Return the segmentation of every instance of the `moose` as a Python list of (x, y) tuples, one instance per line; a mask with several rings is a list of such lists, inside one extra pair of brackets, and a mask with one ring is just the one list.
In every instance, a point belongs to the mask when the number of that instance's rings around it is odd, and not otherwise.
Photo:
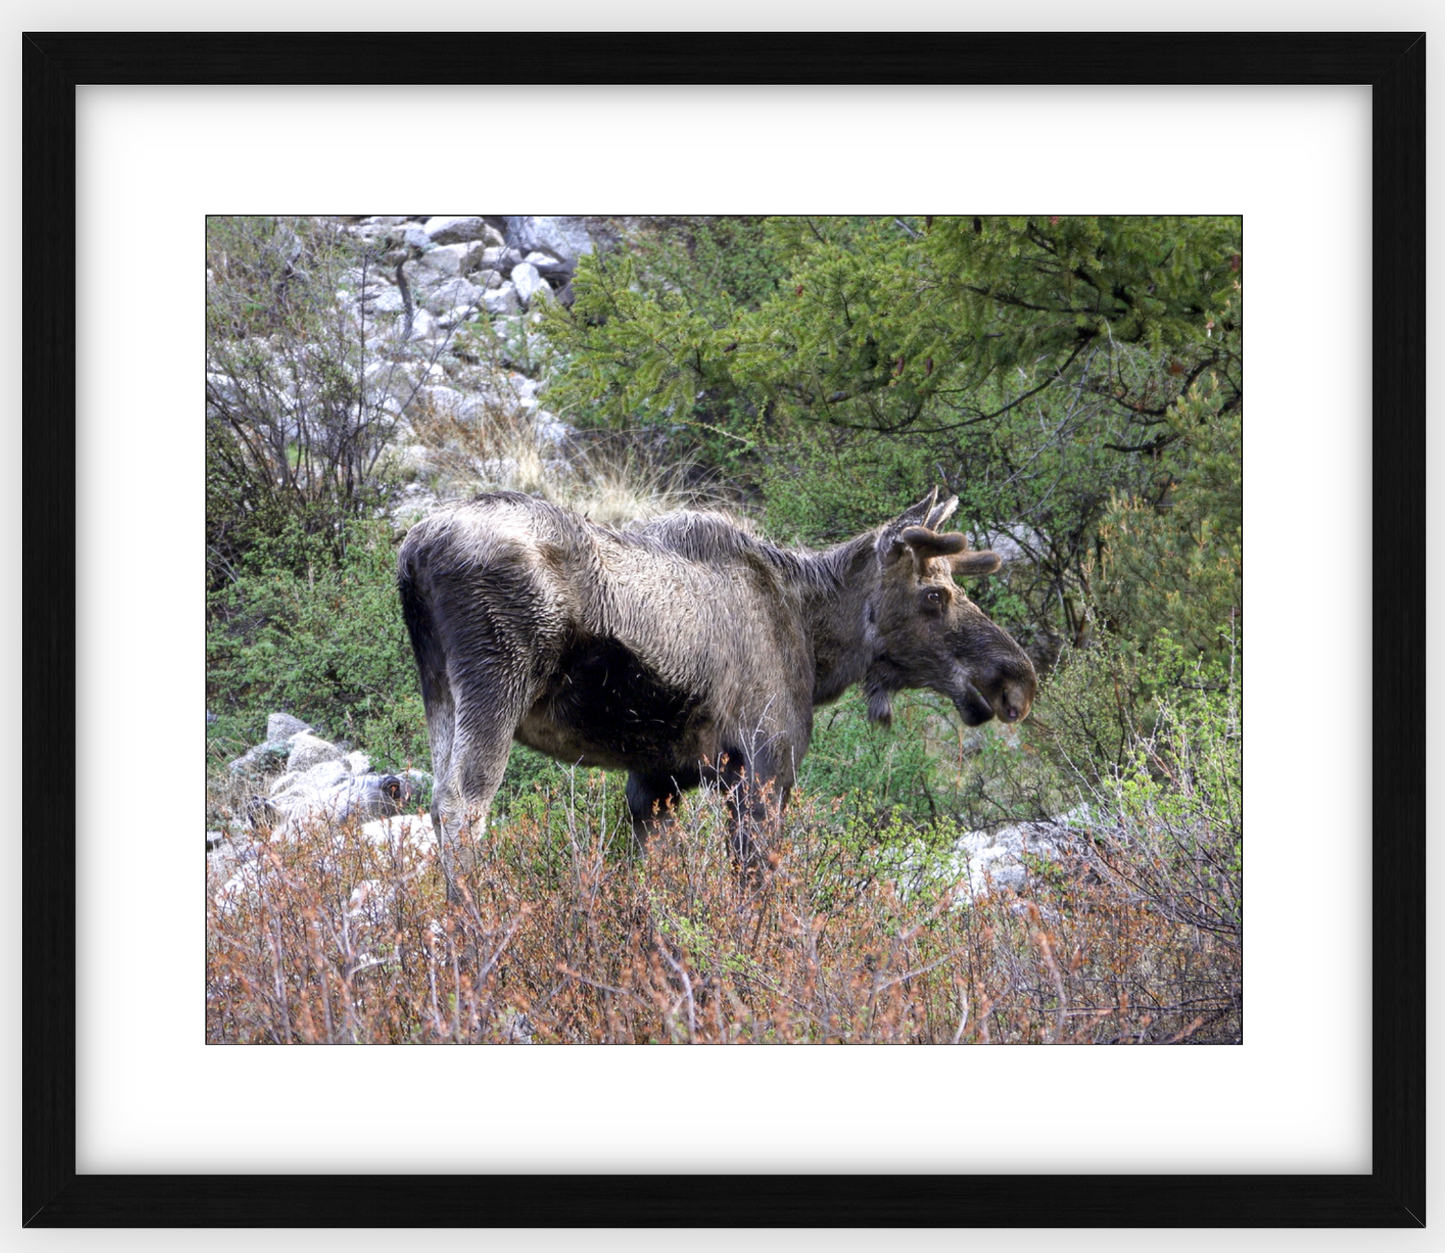
[(1001, 564), (997, 553), (970, 550), (964, 534), (939, 530), (958, 505), (935, 490), (892, 522), (819, 552), (772, 545), (722, 513), (688, 510), (617, 529), (530, 496), (502, 491), (438, 511), (413, 526), (399, 550), (397, 582), (424, 698), (435, 778), (432, 810), (449, 897), (458, 896), (458, 874), (475, 864), (488, 807), (499, 787), (513, 739), (561, 761), (628, 771), (626, 798), (638, 844), (667, 821), (682, 792), (706, 783), (726, 791), (733, 851), (746, 866), (758, 864), (757, 835), (780, 815), (811, 737), (814, 711), (861, 683), (871, 721), (890, 724), (892, 692), (924, 687), (948, 696), (967, 725), (1026, 717), (1037, 682), (1029, 656), (954, 585), (954, 578), (987, 575)]

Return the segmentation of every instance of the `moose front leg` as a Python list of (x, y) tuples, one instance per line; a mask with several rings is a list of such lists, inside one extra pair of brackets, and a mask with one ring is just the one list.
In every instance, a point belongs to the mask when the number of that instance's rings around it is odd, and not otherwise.
[(767, 847), (780, 828), (781, 815), (791, 789), (791, 780), (779, 770), (773, 754), (764, 749), (750, 755), (739, 749), (730, 749), (720, 757), (717, 778), (726, 795), (731, 821), (731, 847), (742, 868), (751, 871), (758, 871), (768, 862)]
[(652, 834), (669, 823), (673, 818), (681, 798), (681, 789), (677, 781), (669, 776), (645, 776), (635, 772), (628, 775), (626, 797), (632, 824), (635, 847), (639, 852), (643, 850)]

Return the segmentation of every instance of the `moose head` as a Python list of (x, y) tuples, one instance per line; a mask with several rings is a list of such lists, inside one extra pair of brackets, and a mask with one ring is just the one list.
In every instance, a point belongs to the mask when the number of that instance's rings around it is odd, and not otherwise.
[(965, 535), (937, 529), (957, 510), (957, 496), (938, 503), (936, 490), (879, 532), (875, 547), (880, 584), (868, 607), (874, 633), (871, 639), (873, 650), (864, 681), (870, 718), (886, 725), (891, 721), (891, 692), (909, 688), (929, 688), (951, 699), (965, 723), (973, 727), (996, 717), (1005, 722), (1017, 722), (1028, 713), (1038, 682), (1031, 661), (1019, 646), (962, 592), (954, 578), (990, 575), (1001, 563), (996, 552), (970, 550)]

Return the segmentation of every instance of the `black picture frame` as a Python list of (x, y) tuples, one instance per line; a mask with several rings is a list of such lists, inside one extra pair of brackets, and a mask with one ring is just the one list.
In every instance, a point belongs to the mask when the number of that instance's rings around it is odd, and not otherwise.
[(392, 34), (180, 34), (44, 33), (23, 35), (23, 404), (25, 523), (23, 546), (24, 715), (27, 743), (23, 822), (23, 1223), (28, 1226), (829, 1226), (1424, 1226), (1425, 1215), (1424, 578), (1425, 441), (1425, 39), (1423, 34), (1210, 34), (546, 36), (547, 74), (555, 82), (693, 84), (1369, 84), (1373, 89), (1373, 705), (1391, 712), (1373, 723), (1373, 1170), (1363, 1175), (783, 1176), (314, 1176), (82, 1175), (76, 1172), (76, 942), (75, 752), (76, 84), (470, 83), (483, 63), (493, 83), (510, 71), (492, 36), (458, 34), (412, 42)]

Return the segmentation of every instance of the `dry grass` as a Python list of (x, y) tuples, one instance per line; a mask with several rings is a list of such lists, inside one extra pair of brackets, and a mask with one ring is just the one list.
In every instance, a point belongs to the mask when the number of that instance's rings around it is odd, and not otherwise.
[(489, 840), (464, 905), (450, 908), (430, 849), (405, 840), (375, 841), (353, 827), (316, 827), (292, 842), (262, 842), (217, 904), (223, 874), (212, 876), (207, 907), (207, 1037), (210, 1042), (612, 1043), (924, 1042), (943, 1043), (1148, 1042), (1239, 1039), (1239, 946), (1229, 939), (1173, 922), (1144, 900), (1091, 874), (1086, 863), (1033, 876), (1023, 895), (998, 890), (968, 901), (964, 886), (908, 900), (871, 872), (867, 851), (846, 854), (824, 836), (806, 800), (795, 808), (760, 880), (741, 875), (727, 857), (717, 802), (697, 799), (643, 856), (631, 856), (593, 781), (579, 797), (559, 798), (500, 827)]
[(443, 498), (455, 498), (481, 491), (509, 490), (528, 493), (583, 514), (600, 523), (618, 525), (689, 507), (717, 507), (726, 497), (700, 474), (694, 462), (672, 450), (660, 450), (621, 433), (574, 432), (560, 442), (540, 437), (532, 413), (515, 398), (494, 393), (463, 415), (420, 398), (410, 409), (416, 437), (424, 453), (423, 472)]

